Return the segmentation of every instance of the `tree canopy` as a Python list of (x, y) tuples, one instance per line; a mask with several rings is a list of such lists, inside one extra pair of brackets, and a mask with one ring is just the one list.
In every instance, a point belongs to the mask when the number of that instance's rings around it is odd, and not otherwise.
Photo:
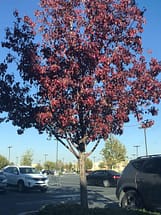
[[(19, 133), (23, 132), (24, 129), (33, 126), (39, 129), (39, 131), (46, 129), (50, 135), (54, 135), (60, 141), (79, 158), (79, 151), (85, 151), (85, 145), (102, 138), (106, 139), (109, 133), (118, 134), (122, 134), (124, 123), (129, 121), (129, 114), (133, 114), (137, 119), (141, 121), (145, 112), (154, 115), (158, 113), (154, 105), (160, 102), (160, 94), (161, 84), (158, 78), (161, 67), (157, 60), (152, 58), (148, 65), (142, 53), (142, 47), (141, 34), (143, 30), (144, 19), (142, 11), (128, 0), (88, 1), (65, 1), (61, 0), (52, 2), (43, 0), (40, 3), (42, 10), (35, 11), (36, 22), (32, 21), (29, 17), (20, 18), (17, 11), (13, 12), (16, 19), (12, 28), (6, 30), (6, 41), (2, 42), (2, 46), (10, 50), (5, 60), (1, 65), (0, 69), (1, 73), (1, 93), (0, 97), (1, 107), (0, 112), (4, 111), (8, 112), (7, 120), (12, 120), (13, 124), (20, 127)], [(6, 73), (7, 65), (14, 62), (16, 63), (16, 72), (23, 82), (14, 82), (14, 76)], [(68, 140), (69, 147), (62, 140), (64, 139)]]
[(33, 158), (33, 154), (32, 150), (27, 150), (22, 156), (20, 163), (22, 165), (27, 165), (31, 166), (32, 164)]
[(1, 169), (6, 166), (9, 165), (9, 160), (8, 162), (7, 158), (2, 155), (0, 155), (0, 169)]
[(124, 145), (118, 140), (115, 137), (111, 136), (105, 141), (105, 147), (101, 150), (102, 158), (103, 156), (104, 165), (107, 168), (111, 169), (116, 168), (116, 165), (126, 160), (126, 149)]

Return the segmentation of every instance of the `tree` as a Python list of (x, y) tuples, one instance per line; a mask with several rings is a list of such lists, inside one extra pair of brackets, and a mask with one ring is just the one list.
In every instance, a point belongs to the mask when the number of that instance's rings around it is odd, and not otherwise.
[(92, 169), (93, 164), (92, 159), (91, 161), (88, 157), (85, 162), (85, 166), (86, 170), (91, 169)]
[(23, 155), (20, 162), (21, 165), (27, 165), (31, 166), (32, 165), (33, 157), (33, 152), (31, 150), (27, 150)]
[(43, 168), (43, 166), (39, 163), (37, 163), (35, 167), (37, 170), (41, 171)]
[(103, 166), (109, 167), (107, 168), (112, 169), (119, 163), (126, 160), (126, 149), (124, 145), (119, 141), (115, 138), (112, 136), (111, 136), (106, 140), (105, 145), (106, 146), (102, 149), (101, 153), (103, 157), (104, 163), (105, 165)]
[(50, 161), (46, 161), (43, 166), (44, 166), (44, 169), (49, 170), (54, 170), (56, 166), (55, 162)]
[(6, 157), (5, 157), (1, 155), (0, 156), (0, 169), (1, 169), (6, 166), (9, 165), (9, 162)]
[[(5, 41), (2, 42), (2, 47), (9, 49), (9, 53), (6, 58), (1, 64), (0, 107), (0, 112), (8, 112), (2, 120), (11, 121), (20, 128), (17, 133), (21, 134), (26, 128), (33, 127), (37, 128), (41, 132), (46, 131), (49, 136), (53, 136), (75, 155), (79, 162), (80, 176), (80, 187), (81, 205), (88, 208), (86, 175), (85, 174), (85, 159), (95, 150), (101, 139), (107, 139), (109, 134), (122, 134), (124, 123), (129, 122), (129, 115), (133, 114), (139, 122), (143, 121), (145, 113), (157, 114), (156, 105), (160, 102), (161, 96), (161, 83), (158, 78), (161, 70), (161, 66), (157, 59), (153, 58), (148, 63), (143, 55), (141, 35), (143, 31), (144, 17), (144, 11), (138, 8), (134, 1), (126, 0), (65, 0), (50, 1), (46, 0), (40, 0), (40, 9), (35, 12), (35, 21), (27, 16), (21, 19), (17, 11), (14, 12), (15, 20), (13, 28), (7, 28)], [(9, 73), (9, 63), (15, 63), (15, 73)]]

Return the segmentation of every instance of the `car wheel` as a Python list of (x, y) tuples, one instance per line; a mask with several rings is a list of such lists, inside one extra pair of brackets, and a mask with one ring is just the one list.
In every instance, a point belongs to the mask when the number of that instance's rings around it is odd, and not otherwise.
[(137, 193), (135, 190), (130, 190), (126, 192), (120, 197), (120, 204), (122, 208), (131, 209), (137, 209), (142, 208), (142, 203), (141, 198)]
[(103, 183), (104, 188), (105, 187), (109, 187), (110, 185), (109, 181), (108, 180), (104, 180)]
[(40, 191), (42, 192), (46, 192), (47, 190), (47, 188), (41, 188)]
[(19, 192), (23, 192), (25, 189), (24, 182), (23, 181), (19, 181), (18, 184), (18, 190)]

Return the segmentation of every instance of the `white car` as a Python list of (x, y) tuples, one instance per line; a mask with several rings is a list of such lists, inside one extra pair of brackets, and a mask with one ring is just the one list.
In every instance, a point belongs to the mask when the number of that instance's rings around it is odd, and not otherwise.
[(4, 172), (0, 171), (0, 191), (2, 192), (6, 192), (7, 183), (7, 179), (3, 173)]
[(39, 171), (34, 168), (30, 166), (16, 166), (11, 165), (4, 167), (3, 172), (7, 179), (7, 182), (8, 186), (17, 186), (19, 192), (22, 192), (26, 189), (24, 188), (38, 189), (42, 191), (43, 192), (47, 191), (48, 187), (48, 177), (43, 175)]

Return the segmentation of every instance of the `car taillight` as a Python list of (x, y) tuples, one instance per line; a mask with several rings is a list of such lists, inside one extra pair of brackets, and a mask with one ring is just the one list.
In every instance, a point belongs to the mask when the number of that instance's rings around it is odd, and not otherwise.
[(121, 177), (117, 175), (115, 175), (114, 174), (113, 179), (119, 179)]

